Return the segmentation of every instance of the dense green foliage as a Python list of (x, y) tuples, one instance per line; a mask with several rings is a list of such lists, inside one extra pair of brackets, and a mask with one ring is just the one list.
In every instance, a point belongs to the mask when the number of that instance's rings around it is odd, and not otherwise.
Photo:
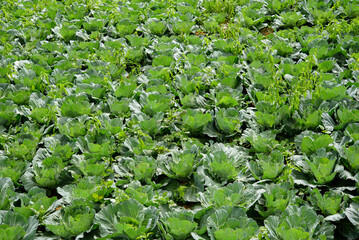
[(0, 240), (65, 239), (152, 239), (180, 240), (185, 239), (203, 240), (262, 239), (359, 239), (359, 0), (353, 0), (123, 0), (14, 0), (2, 0), (0, 7)]

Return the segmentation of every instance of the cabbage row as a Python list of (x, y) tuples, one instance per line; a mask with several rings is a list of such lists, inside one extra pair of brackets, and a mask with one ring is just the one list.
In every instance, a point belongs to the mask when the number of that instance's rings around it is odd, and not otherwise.
[(0, 240), (89, 239), (241, 240), (246, 239), (359, 239), (359, 0), (353, 0), (131, 0), (63, 0), (4, 0), (0, 5), (0, 204)]

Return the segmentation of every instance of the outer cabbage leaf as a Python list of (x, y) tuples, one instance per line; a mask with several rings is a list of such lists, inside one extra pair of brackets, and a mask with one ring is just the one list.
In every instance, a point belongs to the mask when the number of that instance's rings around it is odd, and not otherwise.
[(86, 96), (82, 95), (75, 96), (73, 95), (71, 96), (67, 96), (64, 100), (61, 107), (61, 112), (62, 116), (67, 117), (78, 117), (82, 115), (86, 115), (90, 113), (91, 112), (91, 108), (93, 104), (90, 104)]
[(144, 59), (145, 55), (144, 49), (142, 48), (136, 48), (134, 49), (129, 49), (126, 54), (126, 57), (127, 65), (135, 64), (139, 64)]
[(132, 181), (125, 190), (120, 190), (117, 192), (115, 192), (116, 201), (121, 202), (125, 201), (129, 199), (133, 199), (146, 206), (146, 207), (151, 206), (159, 207), (162, 204), (166, 204), (170, 202), (171, 193), (167, 191), (160, 190), (156, 190), (150, 185), (144, 185), (142, 186), (140, 182), (136, 181)]
[(241, 125), (239, 118), (238, 110), (234, 109), (221, 109), (216, 115), (216, 121), (218, 128), (222, 131), (227, 134), (233, 134), (240, 130), (239, 129)]
[(84, 22), (83, 21), (83, 25), (84, 29), (88, 32), (97, 31), (103, 30), (102, 29), (104, 26), (104, 22), (102, 20), (98, 19), (86, 18)]
[(46, 196), (46, 191), (43, 189), (37, 187), (33, 187), (29, 192), (28, 195), (22, 195), (20, 196), (21, 202), (21, 207), (16, 207), (15, 206), (14, 211), (20, 213), (25, 216), (29, 217), (35, 214), (38, 218), (42, 219), (45, 214), (49, 213), (52, 211), (61, 204), (61, 201), (57, 201), (57, 197), (52, 197), (50, 198)]
[(180, 208), (175, 209), (168, 209), (171, 211), (164, 212), (161, 216), (161, 222), (157, 223), (159, 227), (166, 239), (177, 240), (183, 240), (188, 238), (193, 231), (194, 233), (198, 225), (194, 221), (194, 215), (192, 211), (187, 210)]
[(345, 134), (346, 135), (350, 137), (354, 142), (358, 140), (359, 140), (359, 123), (352, 123), (354, 124), (349, 124), (346, 128), (344, 132)]
[(108, 180), (105, 184), (101, 177), (83, 177), (76, 185), (72, 184), (69, 184), (62, 187), (57, 188), (57, 192), (62, 195), (65, 202), (70, 203), (75, 200), (80, 199), (88, 200), (95, 202), (103, 200), (103, 198), (108, 196), (113, 190), (113, 182)]
[(73, 237), (78, 235), (90, 229), (92, 225), (95, 214), (95, 210), (86, 205), (83, 201), (73, 201), (71, 205), (64, 207), (49, 215), (44, 221), (45, 227), (55, 234), (61, 237), (66, 238)]
[(271, 128), (276, 127), (281, 124), (286, 124), (290, 114), (290, 110), (288, 106), (287, 105), (281, 106), (277, 106), (276, 104), (272, 104), (268, 102), (262, 101), (260, 101), (256, 104), (256, 108), (259, 110), (255, 113), (258, 123), (260, 124), (267, 128)]
[(152, 179), (152, 178), (156, 172), (158, 162), (154, 158), (147, 156), (137, 156), (133, 158), (119, 158), (118, 160), (118, 164), (113, 164), (113, 168), (116, 174), (117, 174), (122, 178), (130, 178), (128, 179), (134, 178), (134, 179), (142, 182), (146, 182)]
[(99, 159), (101, 159), (101, 157), (108, 157), (113, 153), (115, 152), (115, 146), (116, 146), (114, 142), (115, 141), (114, 137), (110, 135), (109, 131), (103, 130), (105, 131), (100, 131), (96, 132), (93, 136), (89, 136), (83, 137), (82, 136), (78, 137), (76, 145), (78, 146), (81, 151), (85, 156), (90, 156)]
[(172, 26), (173, 32), (179, 35), (190, 34), (193, 27), (195, 23), (194, 21), (182, 21), (178, 19), (174, 19), (173, 22)]
[(329, 149), (332, 143), (333, 143), (333, 139), (328, 135), (314, 135), (313, 138), (309, 137), (310, 136), (302, 138), (301, 148), (304, 153), (308, 155), (309, 155), (316, 152), (318, 149), (322, 148)]
[(205, 113), (205, 114), (198, 111), (193, 110), (189, 109), (182, 117), (183, 123), (184, 128), (192, 133), (196, 134), (200, 133), (207, 124), (212, 121), (212, 117), (209, 113)]
[[(259, 228), (256, 222), (252, 219), (248, 218), (245, 212), (242, 208), (230, 206), (223, 206), (214, 211), (207, 219), (207, 229), (208, 233), (212, 239), (219, 239), (223, 240), (228, 239), (246, 239), (248, 240), (258, 234)], [(229, 236), (231, 238), (225, 238)]]
[(48, 124), (52, 122), (55, 117), (55, 112), (52, 108), (42, 107), (40, 108), (35, 108), (31, 111), (31, 115), (30, 115), (37, 123), (42, 124)]
[(143, 107), (142, 111), (146, 114), (152, 117), (161, 112), (165, 112), (169, 110), (172, 105), (171, 99), (171, 95), (151, 94), (146, 98), (141, 99), (141, 103)]
[(303, 25), (306, 21), (306, 20), (303, 15), (299, 12), (295, 12), (289, 11), (287, 12), (282, 12), (280, 16), (281, 17), (281, 21), (277, 21), (279, 22), (277, 24), (283, 27), (292, 27), (299, 26)]
[(124, 83), (115, 87), (114, 92), (114, 96), (115, 96), (120, 99), (121, 98), (131, 98), (134, 93), (135, 89), (138, 87), (136, 83)]
[(318, 190), (319, 189), (313, 189), (309, 199), (313, 205), (318, 207), (325, 216), (332, 215), (336, 214), (340, 209), (342, 202), (342, 198), (341, 194), (332, 191), (328, 191), (324, 193), (324, 195), (321, 194)]
[(216, 144), (211, 147), (209, 152), (205, 155), (205, 159), (204, 166), (207, 169), (214, 179), (217, 179), (223, 182), (235, 180), (240, 174), (243, 174), (246, 169), (244, 168), (246, 157), (246, 153), (239, 148), (235, 147), (227, 147), (222, 144)]
[(18, 213), (10, 211), (0, 211), (0, 239), (7, 240), (31, 240), (35, 238), (36, 232), (38, 225), (38, 221), (34, 215), (28, 218)]
[(249, 163), (249, 167), (253, 175), (257, 180), (264, 179), (273, 179), (277, 178), (280, 173), (281, 173), (285, 166), (284, 163), (284, 158), (282, 154), (278, 151), (274, 151), (269, 155), (265, 155), (261, 153), (257, 154), (258, 160), (256, 161), (250, 161)]
[(75, 93), (78, 94), (85, 93), (89, 95), (93, 99), (94, 99), (98, 100), (103, 98), (105, 94), (106, 90), (106, 89), (103, 85), (99, 84), (95, 84), (93, 83), (89, 84), (85, 83), (80, 83), (76, 85)]
[(159, 167), (168, 177), (178, 179), (183, 179), (191, 177), (192, 173), (195, 168), (197, 160), (196, 159), (196, 155), (189, 152), (190, 151), (180, 152), (172, 151), (171, 156), (167, 155), (161, 155), (158, 159), (159, 163)]
[(65, 175), (66, 170), (64, 169), (66, 165), (60, 158), (54, 157), (51, 157), (44, 159), (42, 163), (37, 163), (37, 164), (33, 166), (34, 181), (41, 187), (53, 189), (60, 185), (62, 181), (66, 178)]
[(28, 88), (20, 87), (15, 86), (12, 90), (13, 91), (8, 92), (7, 96), (6, 96), (7, 98), (12, 100), (15, 104), (20, 105), (28, 105), (30, 98), (31, 92)]
[(326, 152), (325, 149), (322, 148), (317, 151), (317, 154), (315, 154), (311, 155), (310, 160), (306, 158), (306, 161), (308, 165), (318, 184), (324, 184), (332, 181), (336, 175), (335, 166), (336, 166), (337, 158), (335, 154), (329, 153)]
[(349, 220), (353, 225), (356, 229), (358, 232), (359, 228), (359, 213), (358, 208), (359, 210), (359, 204), (355, 202), (351, 204), (349, 208), (347, 208), (344, 212), (347, 217)]
[(267, 216), (278, 214), (283, 212), (287, 207), (295, 198), (295, 194), (298, 190), (294, 190), (292, 185), (288, 183), (281, 183), (279, 184), (271, 184), (266, 186), (265, 191), (262, 198), (258, 200), (258, 204), (254, 207), (258, 213), (264, 217), (269, 217)]
[(84, 136), (86, 134), (89, 127), (88, 120), (90, 120), (90, 118), (86, 116), (79, 116), (81, 117), (73, 118), (68, 118), (62, 117), (58, 118), (57, 122), (57, 126), (59, 130), (60, 133), (66, 135), (67, 137), (76, 138), (80, 136)]
[(121, 24), (123, 23), (116, 25), (116, 30), (118, 34), (120, 37), (124, 37), (128, 35), (130, 35), (136, 30), (137, 26), (138, 25), (132, 24)]
[(176, 240), (186, 239), (192, 231), (196, 228), (197, 224), (198, 223), (191, 222), (187, 220), (183, 220), (176, 218), (167, 218), (164, 223), (170, 235), (174, 237), (172, 238)]
[(133, 137), (129, 137), (124, 141), (122, 150), (124, 156), (143, 155), (151, 155), (153, 147), (155, 146), (155, 142), (148, 136), (144, 136), (146, 137), (139, 137), (137, 138)]
[(114, 99), (110, 99), (108, 102), (110, 109), (111, 113), (117, 116), (121, 116), (121, 117), (125, 116), (126, 117), (129, 115), (130, 111), (129, 103), (130, 105), (130, 100), (126, 98), (124, 98), (119, 101)]
[(110, 162), (106, 161), (100, 161), (96, 158), (88, 157), (83, 156), (85, 155), (74, 155), (72, 158), (71, 163), (72, 163), (86, 176), (97, 176), (106, 177), (110, 172), (108, 168)]
[(257, 153), (261, 153), (268, 154), (272, 151), (276, 149), (283, 149), (283, 144), (279, 144), (279, 142), (275, 139), (276, 135), (272, 132), (266, 131), (268, 132), (264, 132), (258, 133), (251, 129), (252, 130), (248, 130), (245, 134), (245, 138), (251, 145), (251, 151), (253, 151)]
[(306, 205), (299, 207), (295, 205), (291, 205), (279, 216), (270, 216), (264, 221), (265, 227), (269, 230), (269, 234), (271, 239), (281, 239), (285, 240), (298, 239), (334, 239), (334, 226), (324, 220), (322, 216), (318, 216), (315, 212), (311, 207)]
[(58, 37), (62, 39), (67, 43), (71, 42), (70, 41), (70, 40), (74, 40), (76, 37), (76, 32), (78, 29), (78, 27), (74, 25), (60, 25), (62, 26), (58, 26), (53, 29), (54, 33), (59, 36)]
[(151, 18), (146, 21), (146, 26), (147, 28), (152, 34), (160, 36), (164, 34), (167, 29), (166, 23), (159, 20), (160, 19), (155, 18)]
[(359, 169), (359, 142), (357, 142), (353, 145), (348, 147), (349, 148), (344, 149), (345, 155), (344, 163), (345, 163), (350, 170), (353, 170), (353, 172), (357, 172)]
[[(16, 141), (12, 141), (4, 144), (7, 148), (7, 155), (11, 158), (19, 159), (27, 161), (30, 161), (34, 156), (35, 155), (41, 133), (39, 130), (35, 130), (34, 132), (30, 133), (18, 133), (16, 136)], [(24, 126), (24, 128), (28, 128), (30, 126)]]
[(155, 207), (151, 206), (147, 208), (134, 199), (130, 199), (125, 201), (118, 204), (110, 204), (105, 207), (99, 212), (95, 215), (95, 223), (99, 224), (100, 234), (105, 239), (116, 237), (124, 239), (135, 239), (141, 235), (147, 233), (152, 230), (155, 226), (158, 219), (158, 211)]
[(199, 199), (202, 205), (206, 207), (214, 206), (216, 208), (223, 206), (239, 206), (246, 210), (248, 210), (251, 206), (257, 202), (264, 190), (258, 188), (254, 186), (249, 187), (240, 182), (236, 182), (229, 184), (225, 187), (211, 186), (207, 187), (205, 192), (199, 194)]
[(11, 101), (10, 102), (0, 103), (0, 126), (7, 127), (8, 127), (13, 124), (18, 120), (17, 115), (14, 110), (18, 107), (14, 104), (10, 103)]
[(8, 210), (13, 206), (13, 202), (16, 200), (17, 196), (17, 195), (15, 192), (15, 188), (13, 183), (10, 178), (2, 178), (4, 177), (0, 178), (0, 210)]
[(27, 164), (25, 161), (17, 160), (10, 160), (10, 158), (4, 156), (0, 156), (0, 177), (9, 177), (14, 182), (18, 182), (20, 178), (24, 172), (27, 166)]
[(143, 37), (135, 35), (127, 35), (126, 38), (129, 42), (132, 47), (139, 47), (146, 46), (150, 44), (150, 39), (147, 37)]

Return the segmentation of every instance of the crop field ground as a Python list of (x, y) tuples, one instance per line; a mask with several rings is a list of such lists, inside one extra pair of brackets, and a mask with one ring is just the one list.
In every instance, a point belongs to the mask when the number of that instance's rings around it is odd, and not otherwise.
[(254, 240), (359, 239), (359, 0), (353, 0), (62, 0), (1, 0), (0, 5), (0, 240), (120, 239), (141, 240)]

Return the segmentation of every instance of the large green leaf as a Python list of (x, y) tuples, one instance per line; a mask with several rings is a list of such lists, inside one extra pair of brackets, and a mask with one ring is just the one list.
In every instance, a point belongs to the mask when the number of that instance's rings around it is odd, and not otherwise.
[(127, 239), (135, 239), (141, 235), (146, 233), (152, 230), (155, 226), (158, 219), (158, 210), (152, 206), (147, 208), (134, 199), (130, 199), (125, 201), (118, 204), (109, 204), (96, 214), (94, 222), (99, 225), (100, 233), (102, 237), (121, 237)]
[(187, 111), (182, 118), (184, 127), (192, 133), (197, 133), (201, 132), (206, 125), (212, 120), (212, 116), (208, 113), (202, 113), (198, 111), (191, 110), (187, 110)]
[(254, 220), (247, 217), (245, 211), (241, 208), (237, 207), (223, 206), (219, 208), (207, 218), (207, 230), (212, 239), (225, 239), (225, 237), (235, 237), (232, 239), (250, 239), (258, 233), (259, 229), (258, 225)]
[(359, 227), (359, 220), (358, 203), (352, 203), (349, 208), (347, 208), (344, 212), (345, 214), (349, 220), (358, 231)]
[(91, 105), (88, 100), (87, 97), (82, 95), (83, 96), (70, 96), (66, 97), (61, 107), (61, 114), (65, 117), (77, 117), (82, 115), (89, 114), (91, 111)]
[(243, 183), (235, 182), (230, 184), (225, 187), (211, 186), (207, 187), (205, 192), (199, 194), (199, 199), (203, 206), (207, 207), (212, 206), (218, 208), (222, 206), (239, 206), (246, 210), (250, 208), (260, 198), (263, 191), (262, 189), (254, 188), (248, 189)]
[[(32, 216), (28, 218), (18, 213), (10, 211), (0, 211), (0, 237), (4, 237), (1, 239), (12, 239), (31, 240), (35, 238), (38, 225), (38, 221), (36, 217)], [(4, 235), (8, 233), (10, 235)]]
[(4, 177), (0, 178), (0, 210), (8, 210), (12, 207), (13, 203), (13, 202), (16, 198), (16, 195), (14, 185), (10, 178), (7, 178)]
[(328, 149), (333, 142), (333, 139), (328, 135), (316, 135), (315, 134), (314, 139), (311, 137), (305, 137), (302, 139), (301, 148), (304, 153), (308, 155), (309, 155), (315, 152), (319, 149), (321, 148), (325, 148)]
[(90, 229), (92, 225), (95, 213), (95, 211), (88, 206), (82, 201), (75, 201), (70, 205), (64, 207), (49, 215), (44, 221), (45, 226), (52, 232), (56, 235), (65, 238), (73, 237), (78, 235)]
[(342, 196), (339, 194), (331, 191), (327, 192), (323, 195), (319, 193), (318, 189), (313, 189), (312, 194), (311, 192), (310, 201), (314, 204), (312, 205), (318, 206), (321, 211), (324, 215), (332, 215), (336, 214), (339, 210), (341, 205), (342, 200)]
[(283, 212), (287, 207), (294, 199), (296, 191), (292, 185), (288, 183), (283, 183), (279, 184), (271, 184), (266, 186), (265, 191), (262, 195), (263, 195), (262, 199), (259, 199), (258, 203), (255, 208), (263, 217), (268, 217), (271, 215), (277, 214)]
[(279, 216), (271, 216), (266, 219), (264, 223), (270, 234), (270, 237), (274, 239), (311, 239), (315, 238), (320, 239), (334, 239), (334, 227), (329, 223), (324, 221), (323, 217), (316, 215), (315, 211), (310, 207), (306, 205), (299, 207), (295, 205), (291, 205)]
[(165, 223), (166, 226), (168, 230), (169, 234), (171, 234), (175, 240), (179, 240), (186, 239), (195, 228), (196, 228), (197, 224), (198, 223), (194, 223), (187, 220), (181, 220), (177, 218), (168, 218)]
[(183, 209), (178, 208), (176, 209), (172, 209), (172, 211), (165, 212), (161, 214), (161, 221), (158, 225), (163, 232), (167, 239), (182, 240), (186, 239), (190, 236), (191, 232), (195, 232), (198, 224), (194, 220), (194, 216), (193, 212)]

